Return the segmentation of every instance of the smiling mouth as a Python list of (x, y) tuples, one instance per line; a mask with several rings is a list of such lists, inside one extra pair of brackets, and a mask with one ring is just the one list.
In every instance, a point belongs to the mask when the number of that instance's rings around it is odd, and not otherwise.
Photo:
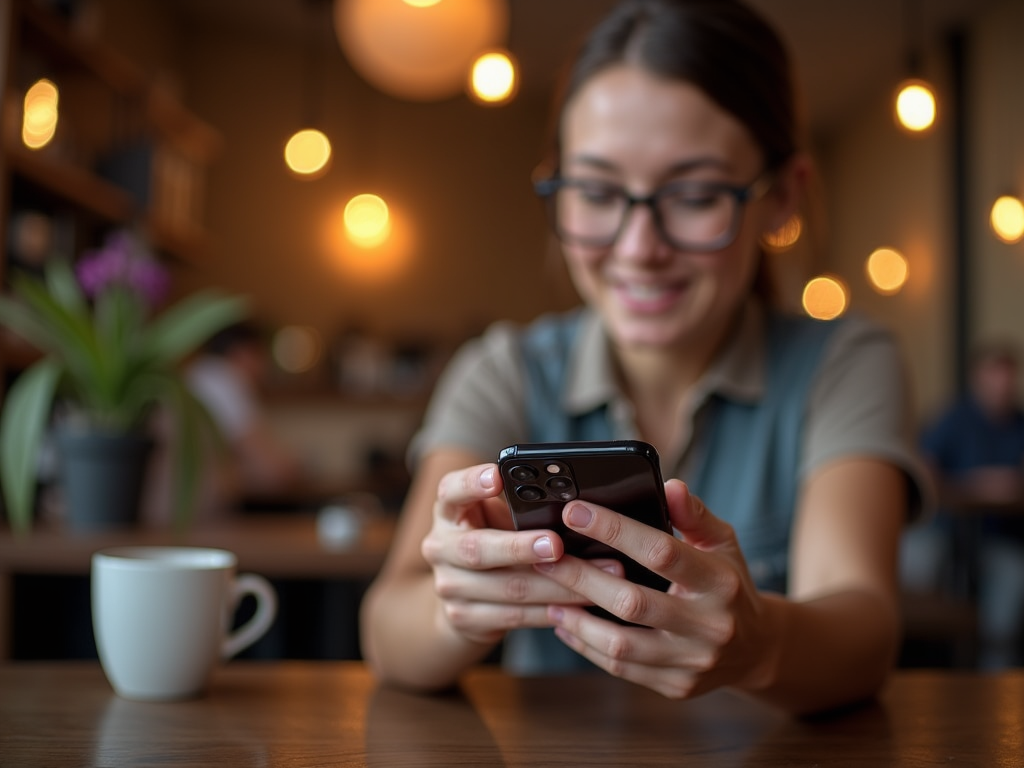
[(685, 289), (687, 284), (684, 280), (673, 284), (648, 284), (625, 282), (616, 282), (613, 287), (623, 304), (630, 310), (636, 312), (651, 313), (663, 311), (674, 305)]

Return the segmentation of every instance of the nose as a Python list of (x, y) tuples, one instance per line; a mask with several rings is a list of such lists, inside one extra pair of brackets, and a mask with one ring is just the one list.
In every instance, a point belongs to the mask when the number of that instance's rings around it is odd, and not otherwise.
[(662, 261), (671, 256), (672, 248), (661, 235), (655, 220), (654, 213), (649, 205), (639, 204), (634, 206), (627, 212), (614, 247), (616, 256), (640, 263)]

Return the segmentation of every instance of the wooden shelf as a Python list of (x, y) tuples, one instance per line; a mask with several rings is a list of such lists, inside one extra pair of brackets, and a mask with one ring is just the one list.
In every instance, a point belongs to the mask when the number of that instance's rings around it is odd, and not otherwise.
[(137, 212), (137, 208), (129, 194), (120, 188), (87, 170), (53, 159), (46, 154), (45, 150), (35, 151), (26, 148), (10, 137), (5, 136), (3, 146), (11, 171), (21, 175), (42, 189), (100, 217), (116, 223), (129, 221)]
[(86, 71), (124, 96), (141, 96), (148, 85), (142, 73), (125, 58), (116, 52), (82, 36), (74, 34), (63, 19), (53, 12), (25, 0), (15, 0), (17, 6), (16, 13), (21, 15), (24, 38), (20, 43), (43, 50), (52, 58), (74, 69)]

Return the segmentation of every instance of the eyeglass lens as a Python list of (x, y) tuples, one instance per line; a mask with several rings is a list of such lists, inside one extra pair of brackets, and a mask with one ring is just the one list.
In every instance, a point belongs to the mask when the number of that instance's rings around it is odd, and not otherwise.
[(630, 210), (637, 204), (650, 206), (654, 212), (656, 224), (665, 238), (674, 245), (687, 248), (718, 247), (731, 235), (739, 212), (740, 202), (734, 190), (715, 185), (697, 184), (681, 184), (663, 188), (647, 200), (631, 200), (623, 190), (614, 186), (582, 183), (565, 183), (557, 189), (552, 199), (554, 222), (558, 233), (566, 242), (588, 245), (609, 245), (616, 239)]

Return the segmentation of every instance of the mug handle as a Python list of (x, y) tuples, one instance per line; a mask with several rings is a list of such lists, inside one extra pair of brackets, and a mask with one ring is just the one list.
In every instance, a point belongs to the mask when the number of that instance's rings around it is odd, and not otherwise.
[(275, 619), (277, 611), (277, 596), (273, 587), (264, 577), (254, 574), (241, 574), (232, 581), (229, 603), (233, 609), (238, 606), (244, 596), (250, 594), (256, 598), (256, 609), (253, 616), (247, 622), (225, 638), (221, 650), (222, 659), (227, 660), (254, 643), (267, 632)]

